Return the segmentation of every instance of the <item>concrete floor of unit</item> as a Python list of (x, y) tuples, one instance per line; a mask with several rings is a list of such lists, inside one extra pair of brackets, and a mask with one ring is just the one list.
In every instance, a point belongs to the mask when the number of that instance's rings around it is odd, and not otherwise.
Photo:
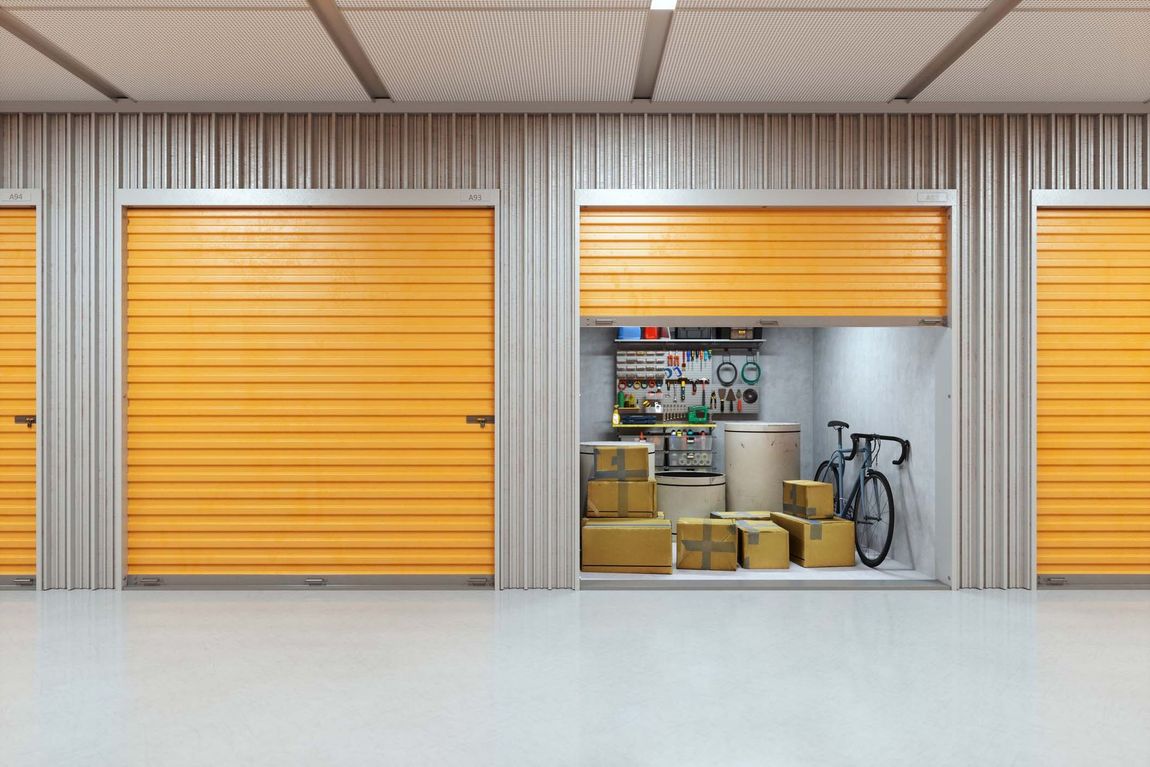
[(843, 587), (873, 587), (914, 585), (947, 588), (930, 575), (889, 560), (876, 570), (859, 563), (852, 567), (829, 567), (807, 568), (791, 563), (787, 569), (755, 570), (740, 568), (734, 571), (676, 569), (672, 574), (610, 573), (580, 572), (580, 581), (584, 588), (593, 588), (609, 584), (619, 586), (626, 584), (639, 588), (684, 584), (720, 586), (755, 585), (787, 586), (836, 585)]
[(1150, 591), (1002, 592), (744, 592), (86, 592), (0, 593), (0, 764), (28, 766), (465, 764), (470, 765), (916, 765), (1150, 765), (1150, 662)]

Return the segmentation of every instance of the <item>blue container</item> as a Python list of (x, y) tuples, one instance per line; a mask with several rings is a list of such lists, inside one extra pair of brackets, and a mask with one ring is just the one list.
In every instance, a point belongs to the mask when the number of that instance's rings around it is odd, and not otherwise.
[(632, 341), (641, 340), (642, 331), (641, 327), (622, 326), (618, 328), (617, 335), (617, 340), (625, 340)]

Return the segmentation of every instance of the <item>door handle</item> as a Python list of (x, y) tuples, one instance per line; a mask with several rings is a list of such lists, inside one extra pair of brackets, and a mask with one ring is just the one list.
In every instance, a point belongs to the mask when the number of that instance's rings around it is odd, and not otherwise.
[(466, 423), (471, 424), (478, 424), (481, 428), (485, 428), (486, 424), (495, 424), (495, 415), (468, 415), (466, 418)]
[(14, 416), (14, 423), (26, 425), (30, 430), (37, 422), (37, 415), (25, 415), (23, 416)]

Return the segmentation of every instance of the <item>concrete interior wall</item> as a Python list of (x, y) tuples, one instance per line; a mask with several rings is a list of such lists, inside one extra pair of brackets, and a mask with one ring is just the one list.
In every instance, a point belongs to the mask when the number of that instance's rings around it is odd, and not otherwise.
[[(847, 421), (854, 432), (878, 432), (902, 437), (911, 441), (911, 457), (900, 467), (891, 464), (898, 456), (897, 444), (885, 443), (875, 466), (890, 480), (896, 507), (895, 534), (889, 558), (923, 572), (935, 573), (938, 526), (949, 525), (951, 511), (944, 485), (948, 454), (940, 455), (936, 445), (941, 435), (948, 442), (950, 424), (939, 422), (951, 395), (949, 375), (939, 375), (946, 367), (950, 347), (948, 330), (939, 328), (827, 328), (814, 331), (814, 419), (813, 447), (819, 462), (832, 453), (835, 433), (824, 425), (831, 419)], [(848, 482), (853, 482), (858, 460), (848, 473)]]

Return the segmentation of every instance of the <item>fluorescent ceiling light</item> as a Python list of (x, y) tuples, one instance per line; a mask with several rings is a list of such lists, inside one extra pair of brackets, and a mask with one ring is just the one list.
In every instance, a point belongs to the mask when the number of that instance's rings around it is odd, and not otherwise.
[(651, 0), (650, 9), (653, 10), (674, 10), (677, 0)]

